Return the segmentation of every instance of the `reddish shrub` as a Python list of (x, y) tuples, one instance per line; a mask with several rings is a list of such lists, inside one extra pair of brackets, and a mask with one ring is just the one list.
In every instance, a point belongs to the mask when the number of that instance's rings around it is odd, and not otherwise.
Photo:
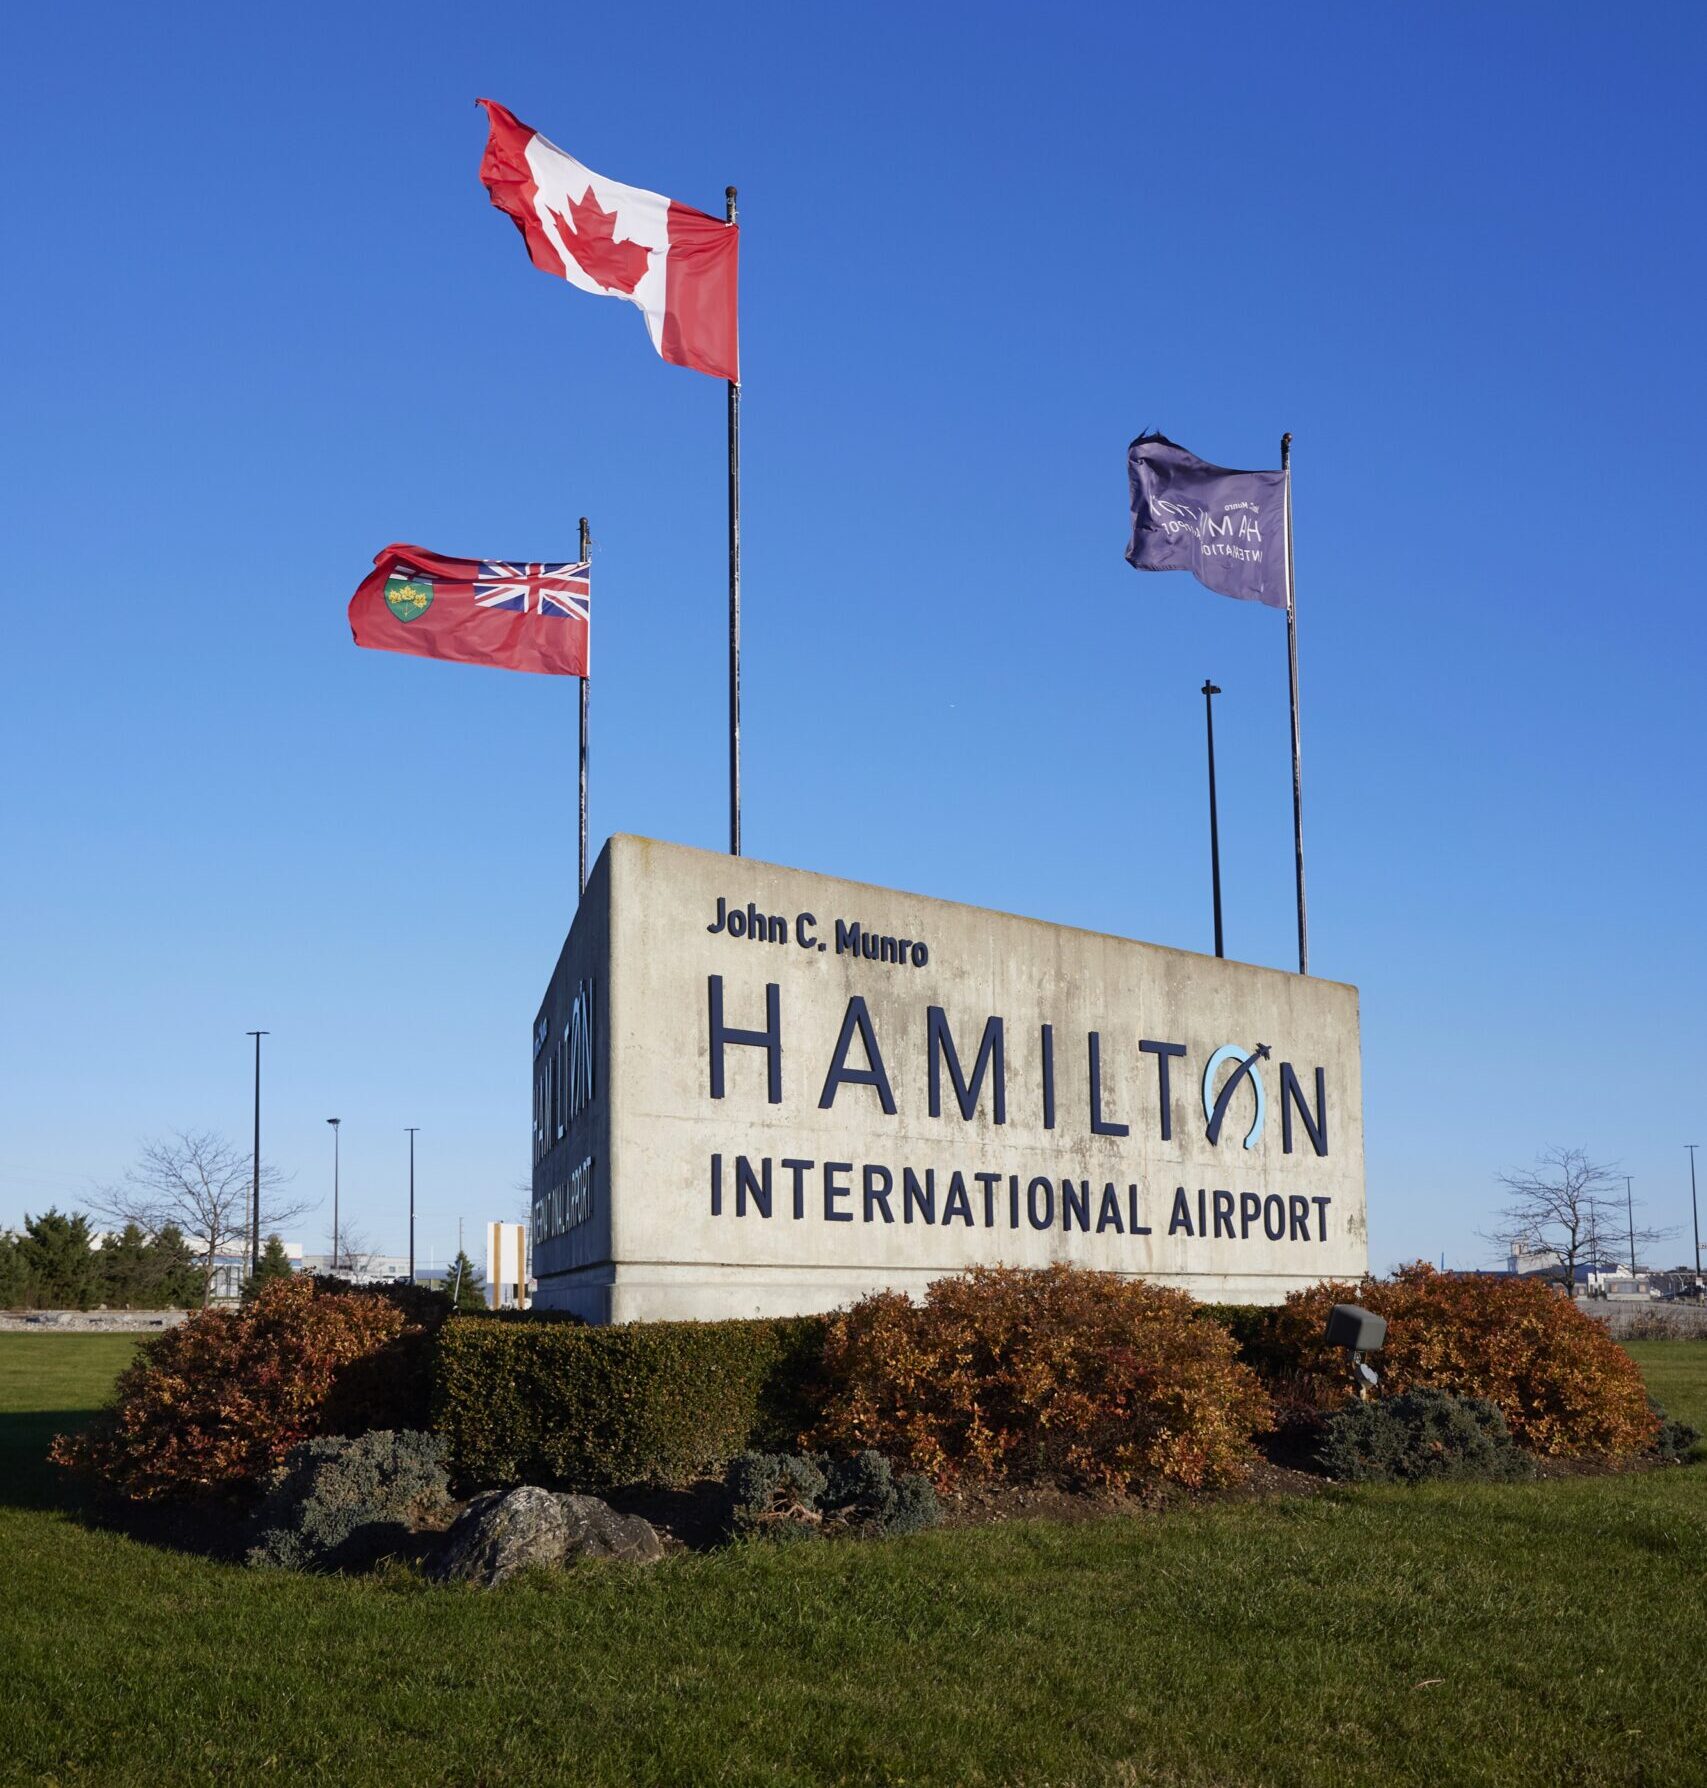
[(1248, 1351), (1282, 1407), (1333, 1409), (1349, 1398), (1344, 1355), (1321, 1342), (1327, 1313), (1336, 1302), (1354, 1302), (1383, 1315), (1389, 1324), (1385, 1348), (1376, 1362), (1384, 1393), (1397, 1394), (1423, 1387), (1486, 1400), (1502, 1411), (1515, 1441), (1535, 1454), (1632, 1456), (1649, 1448), (1658, 1429), (1638, 1366), (1603, 1327), (1555, 1289), (1533, 1278), (1444, 1274), (1418, 1262), (1383, 1280), (1321, 1284), (1290, 1296), (1275, 1314), (1269, 1334)]
[(237, 1310), (205, 1310), (147, 1344), (118, 1380), (114, 1404), (84, 1433), (58, 1436), (49, 1454), (55, 1463), (92, 1477), (105, 1489), (136, 1500), (170, 1497), (243, 1497), (301, 1441), (323, 1433), (355, 1433), (373, 1425), (408, 1425), (411, 1412), (397, 1403), (422, 1395), (424, 1330), (409, 1325), (397, 1305), (379, 1297), (318, 1291), (310, 1279), (278, 1279)]
[(1227, 1331), (1199, 1316), (1184, 1292), (1061, 1265), (1046, 1270), (980, 1269), (931, 1283), (921, 1306), (896, 1293), (878, 1293), (831, 1320), (825, 1355), (829, 1395), (811, 1443), (842, 1453), (873, 1447), (948, 1486), (958, 1479), (1053, 1480), (1071, 1486), (1138, 1489), (1170, 1482), (1194, 1488), (1242, 1481), (1252, 1460), (1251, 1434), (1269, 1425), (1270, 1406), (1254, 1373), (1239, 1363)]

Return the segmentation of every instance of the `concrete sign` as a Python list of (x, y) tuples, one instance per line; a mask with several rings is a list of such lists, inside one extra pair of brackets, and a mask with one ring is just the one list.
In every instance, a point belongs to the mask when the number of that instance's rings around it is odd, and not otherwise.
[(1367, 1265), (1357, 992), (1345, 986), (702, 851), (619, 835), (600, 856), (535, 1025), (533, 1264), (537, 1307), (569, 1309), (595, 1322), (793, 1313), (830, 1309), (880, 1287), (920, 1293), (932, 1279), (973, 1265), (1069, 1262), (1180, 1285), (1201, 1298), (1267, 1302), (1324, 1277), (1356, 1277)]

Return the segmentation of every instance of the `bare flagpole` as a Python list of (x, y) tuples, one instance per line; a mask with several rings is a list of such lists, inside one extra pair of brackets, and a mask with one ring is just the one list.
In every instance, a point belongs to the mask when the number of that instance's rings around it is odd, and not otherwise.
[[(740, 729), (741, 673), (740, 630), (740, 470), (739, 437), (741, 385), (738, 379), (728, 382), (729, 633), (729, 745), (730, 855), (742, 855), (741, 828)], [(726, 219), (733, 226), (737, 221), (737, 188), (726, 187)]]
[[(584, 895), (588, 869), (588, 768), (589, 746), (589, 681), (587, 673), (590, 669), (590, 622), (589, 618), (588, 661), (579, 682), (579, 892)], [(588, 517), (579, 518), (579, 559), (588, 565), (588, 585), (590, 593), (590, 537)]]
[(1200, 692), (1205, 696), (1206, 716), (1213, 911), (1214, 948), (1217, 959), (1224, 957), (1223, 921), (1218, 831), (1218, 810), (1215, 763), (1212, 698), (1223, 691), (1207, 678)]
[(1300, 974), (1308, 974), (1308, 940), (1303, 837), (1298, 658), (1297, 649), (1290, 463), (1292, 437), (1288, 431), (1281, 439), (1281, 467), (1284, 477), (1283, 506), (1285, 539), (1286, 611), (1289, 677), (1294, 833), (1299, 967)]

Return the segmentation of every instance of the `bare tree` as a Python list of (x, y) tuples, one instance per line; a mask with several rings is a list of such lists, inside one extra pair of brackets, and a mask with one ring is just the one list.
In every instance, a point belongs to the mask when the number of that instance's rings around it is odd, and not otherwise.
[[(204, 1276), (204, 1307), (210, 1299), (217, 1255), (250, 1235), (250, 1202), (254, 1167), (252, 1155), (213, 1131), (178, 1132), (144, 1145), (138, 1162), (128, 1169), (120, 1185), (104, 1189), (93, 1202), (100, 1215), (118, 1223), (135, 1222), (153, 1238), (170, 1225), (181, 1230), (201, 1257)], [(261, 1234), (284, 1227), (310, 1209), (312, 1200), (288, 1204), (278, 1196), (285, 1179), (264, 1160), (260, 1167)]]
[(338, 1256), (331, 1266), (334, 1276), (358, 1282), (371, 1275), (378, 1255), (365, 1233), (356, 1226), (346, 1222), (341, 1228)]
[[(1496, 1226), (1485, 1238), (1508, 1246), (1553, 1253), (1559, 1260), (1566, 1291), (1573, 1296), (1578, 1263), (1592, 1263), (1601, 1238), (1627, 1240), (1630, 1233), (1624, 1197), (1614, 1195), (1619, 1183), (1615, 1164), (1592, 1163), (1583, 1149), (1553, 1146), (1542, 1151), (1531, 1168), (1514, 1170), (1496, 1176), (1511, 1200), (1496, 1216)], [(1634, 1244), (1653, 1243), (1672, 1233), (1668, 1230), (1636, 1229)]]

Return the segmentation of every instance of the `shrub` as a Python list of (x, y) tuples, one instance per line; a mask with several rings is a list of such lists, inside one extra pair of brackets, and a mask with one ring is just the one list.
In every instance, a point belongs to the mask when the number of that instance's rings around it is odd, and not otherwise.
[[(1276, 1332), (1280, 1308), (1272, 1305), (1203, 1304), (1196, 1307), (1198, 1319), (1218, 1324), (1232, 1336), (1239, 1361), (1251, 1367), (1271, 1390), (1284, 1379), (1283, 1369), (1288, 1362)], [(1343, 1360), (1338, 1369), (1343, 1377)]]
[(144, 1345), (118, 1380), (114, 1404), (82, 1435), (57, 1437), (49, 1455), (57, 1464), (85, 1473), (121, 1496), (141, 1500), (172, 1496), (244, 1498), (302, 1441), (326, 1433), (418, 1425), (426, 1332), (406, 1323), (401, 1309), (379, 1297), (321, 1292), (304, 1276), (279, 1280), (237, 1311), (203, 1311)]
[(1660, 1406), (1650, 1400), (1650, 1410), (1658, 1425), (1651, 1450), (1661, 1460), (1670, 1463), (1681, 1463), (1688, 1459), (1701, 1437), (1700, 1431), (1686, 1421), (1668, 1417)]
[(1394, 1481), (1411, 1483), (1440, 1478), (1503, 1480), (1533, 1475), (1532, 1461), (1515, 1446), (1502, 1414), (1489, 1402), (1429, 1389), (1418, 1389), (1385, 1400), (1350, 1402), (1329, 1420), (1317, 1458), (1327, 1475), (1345, 1481)]
[(1640, 1369), (1599, 1323), (1558, 1292), (1531, 1278), (1444, 1274), (1418, 1262), (1384, 1280), (1320, 1285), (1292, 1295), (1274, 1314), (1271, 1330), (1255, 1344), (1259, 1368), (1282, 1407), (1333, 1410), (1350, 1398), (1343, 1354), (1321, 1341), (1327, 1314), (1335, 1302), (1357, 1302), (1387, 1318), (1385, 1350), (1375, 1361), (1388, 1395), (1426, 1387), (1488, 1401), (1501, 1412), (1516, 1442), (1530, 1452), (1559, 1456), (1630, 1456), (1649, 1449), (1656, 1431)]
[(295, 1270), (280, 1238), (274, 1234), (268, 1236), (256, 1267), (241, 1289), (241, 1301), (250, 1302), (260, 1295), (269, 1284), (279, 1279), (291, 1276)]
[(731, 1462), (725, 1479), (731, 1502), (731, 1530), (737, 1537), (761, 1534), (798, 1539), (822, 1531), (825, 1524), (872, 1534), (903, 1535), (932, 1526), (940, 1519), (940, 1506), (933, 1488), (920, 1473), (894, 1475), (889, 1460), (869, 1448), (853, 1458), (832, 1463), (817, 1456), (747, 1452)]
[(831, 1465), (821, 1505), (845, 1520), (887, 1535), (904, 1535), (935, 1525), (941, 1513), (937, 1496), (928, 1479), (916, 1472), (894, 1475), (890, 1462), (880, 1453), (870, 1448), (851, 1458)]
[(255, 1541), (248, 1554), (248, 1563), (305, 1571), (360, 1570), (404, 1549), (421, 1526), (441, 1524), (451, 1510), (447, 1470), (448, 1450), (440, 1437), (414, 1431), (376, 1431), (356, 1438), (322, 1437), (294, 1447), (275, 1475), (255, 1517)]
[(174, 1306), (189, 1308), (204, 1303), (205, 1276), (195, 1265), (181, 1230), (167, 1224), (151, 1239), (136, 1222), (127, 1222), (119, 1233), (107, 1235), (95, 1256), (101, 1301), (113, 1308), (157, 1309)]
[(591, 1489), (643, 1482), (673, 1484), (721, 1470), (729, 1459), (751, 1447), (791, 1447), (809, 1421), (826, 1323), (820, 1317), (590, 1326), (534, 1316), (455, 1319), (440, 1334), (433, 1399), (434, 1427), (448, 1438), (459, 1473), (470, 1482), (490, 1484), (553, 1480)]
[(1637, 1341), (1707, 1339), (1707, 1327), (1701, 1323), (1699, 1311), (1686, 1307), (1680, 1308), (1646, 1308), (1627, 1313), (1617, 1309), (1603, 1309), (1595, 1316), (1620, 1341)]
[(81, 1213), (64, 1214), (53, 1208), (38, 1217), (25, 1216), (23, 1233), (16, 1240), (17, 1260), (26, 1289), (18, 1301), (40, 1308), (89, 1309), (99, 1301), (102, 1286), (99, 1265), (92, 1244), (94, 1237), (88, 1218)]
[(1051, 1480), (1072, 1486), (1127, 1488), (1173, 1483), (1196, 1488), (1240, 1481), (1248, 1474), (1252, 1434), (1268, 1425), (1271, 1408), (1254, 1374), (1235, 1359), (1232, 1338), (1217, 1324), (1199, 1320), (1185, 1293), (1100, 1272), (1060, 1266), (1040, 1271), (985, 1267), (931, 1283), (921, 1306), (898, 1293), (877, 1293), (831, 1320), (825, 1356), (828, 1396), (813, 1443), (841, 1453), (874, 1446), (947, 1487), (960, 1478)]
[(486, 1305), (486, 1289), (482, 1272), (460, 1248), (458, 1254), (448, 1266), (440, 1289), (442, 1297), (454, 1308), (461, 1312), (485, 1311)]
[(0, 1232), (0, 1309), (12, 1309), (25, 1307), (33, 1287), (30, 1275), (20, 1251), (18, 1239), (9, 1232)]
[(731, 1529), (738, 1537), (784, 1528), (817, 1527), (827, 1478), (821, 1462), (808, 1456), (745, 1451), (730, 1463), (725, 1479), (731, 1502)]
[(922, 1473), (902, 1473), (895, 1481), (896, 1502), (892, 1511), (881, 1519), (881, 1529), (886, 1534), (899, 1536), (921, 1531), (936, 1524), (941, 1518), (941, 1508), (935, 1489)]
[(319, 1291), (367, 1297), (388, 1303), (402, 1312), (407, 1323), (435, 1332), (453, 1311), (449, 1293), (436, 1284), (427, 1282), (410, 1283), (407, 1279), (374, 1283), (359, 1282), (324, 1273), (313, 1275), (313, 1282)]

